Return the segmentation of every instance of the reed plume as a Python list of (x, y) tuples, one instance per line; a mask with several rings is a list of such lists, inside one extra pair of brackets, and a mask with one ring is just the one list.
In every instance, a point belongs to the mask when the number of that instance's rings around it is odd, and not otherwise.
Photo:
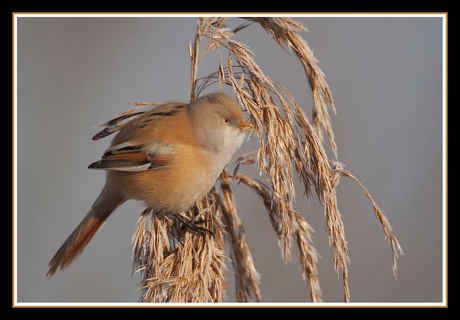
[[(189, 46), (191, 69), (190, 100), (195, 100), (208, 86), (217, 85), (222, 92), (224, 85), (231, 87), (240, 105), (248, 114), (259, 143), (258, 149), (234, 160), (235, 170), (224, 169), (217, 184), (204, 199), (188, 212), (175, 216), (148, 208), (141, 214), (133, 240), (133, 271), (142, 272), (141, 302), (222, 302), (227, 281), (227, 263), (232, 263), (235, 274), (236, 301), (260, 301), (259, 277), (246, 240), (245, 230), (238, 216), (233, 190), (235, 182), (247, 185), (263, 202), (279, 242), (286, 263), (292, 259), (292, 244), (298, 245), (303, 276), (309, 285), (311, 302), (322, 302), (316, 262), (319, 256), (312, 244), (312, 228), (293, 205), (295, 191), (293, 179), (296, 174), (303, 185), (305, 195), (309, 197), (316, 195), (323, 208), (326, 220), (329, 244), (334, 253), (334, 266), (338, 276), (342, 276), (345, 301), (349, 301), (348, 270), (349, 259), (344, 227), (337, 204), (336, 189), (340, 176), (350, 178), (360, 184), (373, 205), (375, 214), (391, 247), (395, 277), (397, 268), (397, 251), (403, 254), (401, 247), (392, 233), (387, 219), (363, 184), (337, 161), (329, 159), (323, 147), (325, 130), (337, 160), (337, 149), (328, 111), (336, 112), (331, 92), (312, 52), (299, 33), (306, 30), (301, 24), (289, 18), (245, 18), (248, 22), (232, 30), (225, 27), (226, 17), (213, 18), (199, 18), (194, 40)], [(313, 94), (312, 120), (308, 118), (301, 107), (285, 87), (263, 73), (254, 60), (254, 53), (245, 45), (234, 40), (233, 35), (253, 24), (258, 24), (282, 47), (294, 53), (304, 68), (308, 84)], [(219, 62), (215, 72), (198, 79), (198, 65), (201, 58), (212, 50), (218, 54)], [(243, 165), (256, 165), (260, 174), (267, 178), (268, 184), (238, 171)], [(225, 255), (225, 242), (228, 246), (229, 257)], [(141, 106), (153, 103), (135, 103)]]

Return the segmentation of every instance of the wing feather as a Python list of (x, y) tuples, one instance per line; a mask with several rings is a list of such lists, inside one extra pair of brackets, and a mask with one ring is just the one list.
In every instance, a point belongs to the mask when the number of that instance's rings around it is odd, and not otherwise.
[(142, 114), (146, 113), (144, 111), (142, 112), (138, 112), (134, 113), (124, 114), (113, 119), (109, 121), (105, 124), (107, 128), (105, 128), (92, 137), (92, 140), (98, 140), (103, 138), (111, 134), (120, 130), (129, 122), (133, 120)]
[(101, 160), (94, 162), (88, 166), (89, 169), (112, 170), (135, 172), (151, 170), (163, 168), (169, 164), (173, 158), (173, 147), (169, 145), (164, 145), (158, 144), (146, 146), (142, 145), (133, 145), (129, 143), (121, 143), (106, 150)]

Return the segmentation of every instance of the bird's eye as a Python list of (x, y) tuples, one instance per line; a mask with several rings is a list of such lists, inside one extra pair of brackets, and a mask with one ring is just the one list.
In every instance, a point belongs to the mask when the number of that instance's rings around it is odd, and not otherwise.
[(223, 121), (224, 124), (226, 124), (230, 123), (230, 119), (228, 118), (224, 118)]

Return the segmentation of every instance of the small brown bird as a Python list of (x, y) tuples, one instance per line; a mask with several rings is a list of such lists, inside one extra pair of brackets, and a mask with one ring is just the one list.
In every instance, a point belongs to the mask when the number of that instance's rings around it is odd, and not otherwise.
[(223, 169), (230, 160), (233, 154), (242, 144), (246, 131), (252, 131), (253, 125), (245, 120), (238, 103), (231, 97), (219, 92), (206, 95), (190, 103), (180, 102), (166, 103), (146, 112), (134, 112), (120, 116), (108, 122), (106, 128), (94, 136), (93, 141), (119, 131), (100, 160), (89, 165), (90, 169), (107, 170), (106, 184), (89, 212), (60, 248), (50, 262), (47, 276), (51, 277), (57, 270), (67, 268), (81, 253), (112, 212), (125, 201), (132, 199), (143, 201), (146, 206), (172, 213), (187, 211), (198, 201), (202, 200), (211, 189)]

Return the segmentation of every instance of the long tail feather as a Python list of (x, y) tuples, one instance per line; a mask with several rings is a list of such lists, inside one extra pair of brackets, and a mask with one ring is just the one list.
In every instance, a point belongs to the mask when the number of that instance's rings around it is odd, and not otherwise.
[(50, 278), (58, 269), (63, 270), (69, 266), (83, 251), (93, 237), (102, 226), (106, 220), (115, 209), (124, 202), (124, 198), (114, 193), (109, 191), (107, 185), (102, 191), (92, 208), (87, 215), (67, 239), (60, 248), (49, 263), (50, 268), (47, 274)]

